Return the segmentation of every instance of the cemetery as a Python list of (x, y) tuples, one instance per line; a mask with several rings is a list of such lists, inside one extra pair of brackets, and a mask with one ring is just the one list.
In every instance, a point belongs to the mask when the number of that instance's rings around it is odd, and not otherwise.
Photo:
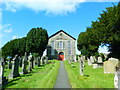
[[(80, 32), (76, 41), (74, 37), (63, 30), (60, 30), (53, 34), (54, 35), (49, 36), (47, 30), (40, 27), (34, 28), (33, 28), (27, 33), (25, 37), (14, 39), (9, 41), (1, 48), (0, 55), (0, 90), (2, 89), (15, 88), (26, 88), (24, 89), (31, 88), (86, 88), (108, 88), (115, 88), (116, 90), (120, 90), (120, 26), (120, 3), (111, 7), (106, 8), (106, 12), (105, 10), (100, 16), (97, 21), (93, 22), (92, 23), (91, 27), (87, 27), (85, 32)], [(99, 46), (107, 46), (108, 48), (109, 53), (107, 54), (98, 52)], [(80, 54), (76, 55), (76, 47), (80, 52)], [(77, 41), (77, 45), (76, 44)]]

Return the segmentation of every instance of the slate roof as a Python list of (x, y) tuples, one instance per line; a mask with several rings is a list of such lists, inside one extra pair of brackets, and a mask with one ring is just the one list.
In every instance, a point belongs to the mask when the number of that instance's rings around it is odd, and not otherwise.
[(56, 35), (61, 32), (65, 33), (67, 35), (75, 40), (76, 40), (76, 39), (64, 31), (62, 30), (59, 31), (49, 37), (50, 38)]

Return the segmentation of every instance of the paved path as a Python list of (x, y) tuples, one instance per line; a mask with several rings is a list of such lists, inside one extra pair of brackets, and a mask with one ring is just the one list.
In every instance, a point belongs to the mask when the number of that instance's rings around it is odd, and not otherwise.
[(70, 84), (68, 80), (68, 76), (66, 71), (64, 65), (63, 61), (60, 62), (60, 67), (57, 78), (54, 88), (71, 88)]

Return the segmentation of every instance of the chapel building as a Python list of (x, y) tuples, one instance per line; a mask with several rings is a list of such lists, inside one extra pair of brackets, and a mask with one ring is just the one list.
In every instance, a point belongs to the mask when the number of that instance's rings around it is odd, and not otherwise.
[(47, 55), (49, 60), (55, 59), (63, 61), (66, 60), (76, 60), (76, 48), (75, 43), (76, 45), (76, 39), (64, 31), (62, 30), (59, 31), (49, 37), (49, 40), (47, 48)]

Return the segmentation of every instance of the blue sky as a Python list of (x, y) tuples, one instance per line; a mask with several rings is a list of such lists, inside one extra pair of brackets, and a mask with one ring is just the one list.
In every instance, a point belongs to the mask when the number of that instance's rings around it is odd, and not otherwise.
[[(71, 35), (77, 39), (77, 38), (80, 33), (80, 32), (84, 32), (86, 29), (86, 27), (91, 25), (91, 21), (96, 21), (99, 16), (100, 12), (101, 14), (103, 9), (104, 11), (106, 7), (114, 6), (112, 4), (112, 3), (117, 4), (117, 1), (115, 2), (99, 2), (105, 0), (98, 0), (98, 2), (93, 2), (89, 0), (91, 2), (86, 2), (83, 0), (80, 1), (82, 2), (65, 2), (58, 0), (58, 2), (50, 2), (46, 1), (42, 2), (35, 2), (31, 0), (31, 2), (23, 2), (26, 0), (24, 0), (20, 2), (15, 2), (15, 0), (11, 1), (13, 2), (9, 2), (6, 0), (1, 3), (2, 7), (2, 9), (0, 9), (0, 18), (1, 16), (0, 22), (2, 22), (0, 25), (0, 38), (2, 39), (2, 43), (0, 44), (0, 48), (1, 47), (7, 42), (13, 39), (23, 37), (29, 32), (31, 28), (41, 27), (47, 30), (49, 35), (49, 36), (62, 29), (63, 30)], [(102, 50), (105, 51), (105, 49)]]

